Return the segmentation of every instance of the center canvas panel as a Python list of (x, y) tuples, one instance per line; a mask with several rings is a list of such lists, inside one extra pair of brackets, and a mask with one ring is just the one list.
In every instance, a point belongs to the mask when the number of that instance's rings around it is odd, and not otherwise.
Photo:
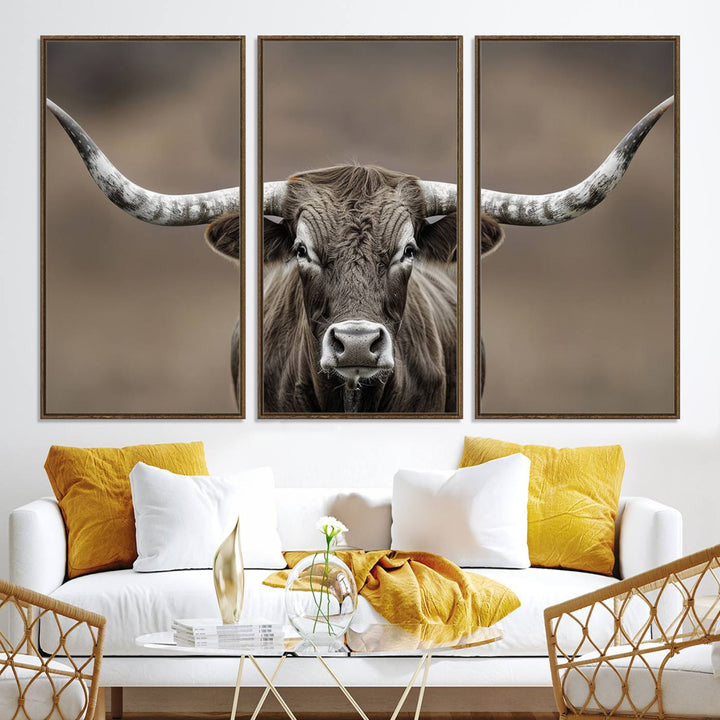
[(461, 416), (460, 261), (461, 38), (453, 37), (416, 37), (294, 38), (266, 37), (259, 40), (259, 210), (263, 227), (259, 269), (259, 372), (258, 409), (260, 417), (411, 417), (456, 418)]

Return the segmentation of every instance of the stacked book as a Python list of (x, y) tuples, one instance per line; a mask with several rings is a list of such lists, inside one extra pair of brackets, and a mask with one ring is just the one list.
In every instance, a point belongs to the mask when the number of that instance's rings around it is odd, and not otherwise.
[(208, 619), (178, 619), (173, 622), (173, 628), (176, 644), (180, 646), (243, 650), (254, 653), (267, 652), (282, 652), (284, 648), (284, 628), (282, 624), (276, 624), (265, 618), (244, 619), (238, 624), (227, 625), (215, 618)]

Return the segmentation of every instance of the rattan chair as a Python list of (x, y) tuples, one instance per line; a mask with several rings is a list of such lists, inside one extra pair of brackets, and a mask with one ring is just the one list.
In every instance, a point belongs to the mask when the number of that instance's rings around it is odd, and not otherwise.
[[(96, 714), (105, 622), (105, 618), (0, 579), (0, 717), (4, 720), (94, 720), (105, 716), (104, 696)], [(42, 649), (39, 630), (43, 622)]]
[(561, 718), (590, 718), (627, 717), (631, 718), (720, 717), (720, 678), (713, 675), (710, 643), (720, 641), (720, 549), (718, 545), (545, 610), (545, 621), (554, 693)]

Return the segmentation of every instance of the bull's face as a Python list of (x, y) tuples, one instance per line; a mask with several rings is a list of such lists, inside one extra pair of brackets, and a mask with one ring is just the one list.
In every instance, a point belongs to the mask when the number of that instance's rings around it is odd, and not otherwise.
[(411, 217), (407, 210), (397, 203), (386, 203), (379, 211), (368, 213), (334, 213), (334, 218), (320, 217), (309, 209), (301, 214), (296, 226), (294, 242), (291, 251), (302, 283), (305, 314), (321, 350), (319, 364), (323, 371), (334, 373), (349, 381), (380, 377), (394, 368), (394, 341), (401, 322), (406, 301), (408, 284), (419, 250)]
[(308, 183), (290, 187), (285, 205), (292, 210), (292, 217), (280, 223), (266, 222), (264, 260), (269, 263), (280, 262), (297, 275), (301, 284), (305, 319), (315, 342), (314, 366), (328, 374), (338, 376), (349, 385), (381, 379), (394, 370), (396, 337), (401, 324), (413, 271), (424, 263), (453, 261), (456, 245), (454, 213), (430, 225), (413, 204), (419, 196), (418, 186), (409, 179), (391, 186), (382, 184), (358, 196), (341, 192), (336, 188)]

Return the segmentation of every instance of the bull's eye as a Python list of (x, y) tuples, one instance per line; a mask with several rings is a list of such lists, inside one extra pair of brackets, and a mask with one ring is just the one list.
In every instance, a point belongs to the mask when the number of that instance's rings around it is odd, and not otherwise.
[(411, 260), (415, 257), (417, 250), (416, 246), (413, 244), (407, 244), (403, 252), (403, 260)]
[(300, 243), (296, 246), (295, 251), (296, 257), (299, 259), (307, 258), (308, 254), (307, 248), (304, 244)]

